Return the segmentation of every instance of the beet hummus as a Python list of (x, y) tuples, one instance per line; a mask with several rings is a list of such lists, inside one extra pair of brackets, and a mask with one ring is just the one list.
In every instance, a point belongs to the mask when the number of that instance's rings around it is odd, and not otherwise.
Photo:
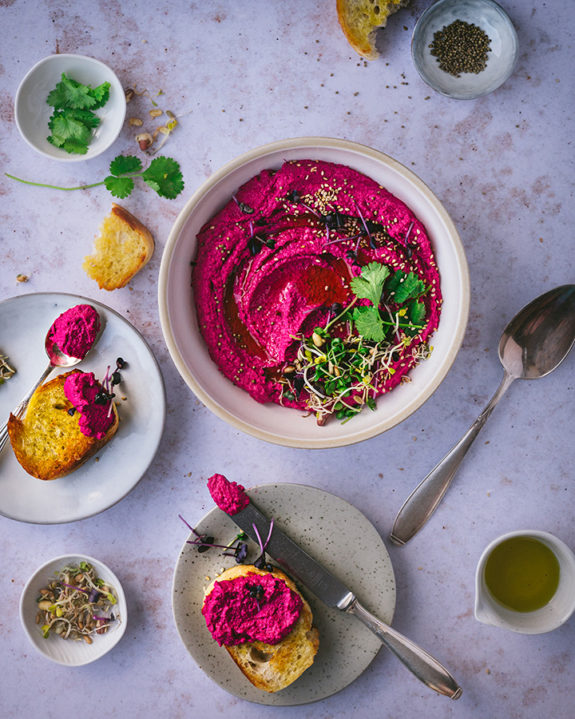
[(99, 314), (91, 305), (81, 304), (68, 309), (57, 318), (51, 327), (48, 334), (48, 340), (58, 348), (66, 355), (79, 359), (83, 359), (93, 345), (101, 326)]
[(215, 474), (208, 479), (207, 487), (212, 498), (219, 508), (229, 515), (236, 514), (246, 507), (250, 502), (248, 495), (246, 494), (243, 486), (235, 482), (230, 482), (227, 478), (220, 474)]
[(222, 373), (259, 402), (270, 402), (314, 413), (320, 425), (332, 414), (344, 420), (357, 414), (365, 405), (375, 410), (375, 399), (409, 378), (406, 373), (431, 352), (428, 340), (438, 325), (442, 301), (438, 269), (426, 229), (406, 205), (373, 180), (347, 166), (312, 160), (286, 162), (278, 171), (265, 170), (247, 182), (200, 231), (192, 281), (200, 330), (212, 357)]
[(212, 636), (219, 645), (236, 645), (248, 642), (259, 641), (273, 645), (279, 642), (290, 633), (298, 618), (303, 604), (301, 597), (289, 588), (283, 580), (270, 574), (260, 574), (254, 573), (236, 577), (229, 580), (216, 581), (212, 590), (205, 599), (202, 612)]
[(115, 415), (111, 406), (111, 400), (103, 390), (102, 386), (95, 378), (93, 372), (89, 373), (74, 371), (66, 379), (64, 385), (64, 394), (79, 414), (79, 428), (84, 435), (100, 440), (104, 438), (108, 430), (115, 420)]

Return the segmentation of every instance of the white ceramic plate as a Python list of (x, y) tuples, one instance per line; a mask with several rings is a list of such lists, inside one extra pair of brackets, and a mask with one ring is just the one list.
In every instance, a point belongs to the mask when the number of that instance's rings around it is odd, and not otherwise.
[(79, 520), (103, 511), (122, 499), (137, 483), (149, 466), (159, 445), (165, 421), (165, 391), (159, 367), (145, 340), (129, 322), (105, 305), (85, 297), (56, 293), (39, 293), (19, 296), (0, 302), (0, 352), (8, 356), (17, 373), (0, 387), (0, 416), (2, 423), (38, 379), (48, 363), (44, 348), (45, 334), (57, 316), (70, 307), (83, 303), (91, 304), (97, 309), (106, 325), (97, 344), (84, 361), (75, 366), (83, 371), (93, 371), (98, 379), (102, 379), (109, 364), (114, 368), (117, 357), (122, 357), (129, 365), (121, 372), (122, 382), (115, 392), (121, 424), (115, 436), (98, 454), (68, 476), (50, 481), (41, 481), (27, 474), (16, 460), (9, 443), (0, 455), (0, 514), (21, 521), (50, 524)]
[[(346, 687), (365, 670), (381, 648), (381, 642), (357, 619), (325, 606), (311, 594), (302, 589), (313, 610), (314, 620), (320, 635), (320, 646), (313, 665), (289, 687), (277, 693), (269, 694), (253, 687), (223, 648), (216, 644), (208, 630), (201, 612), (204, 588), (223, 568), (233, 564), (233, 559), (220, 556), (220, 550), (212, 549), (200, 554), (193, 545), (185, 543), (175, 569), (172, 592), (174, 618), (182, 641), (201, 669), (224, 689), (240, 698), (262, 704), (284, 706), (303, 704), (322, 699)], [(391, 622), (395, 606), (395, 579), (390, 559), (382, 539), (376, 529), (360, 511), (339, 497), (309, 486), (285, 483), (260, 486), (247, 491), (261, 510), (305, 550), (341, 579), (368, 609), (387, 623)], [(239, 531), (229, 516), (216, 507), (194, 526), (199, 532), (214, 536), (216, 543), (228, 544)], [(255, 551), (250, 557), (251, 561), (258, 555)]]
[[(16, 124), (24, 140), (35, 150), (53, 159), (70, 162), (86, 160), (95, 157), (105, 151), (117, 138), (122, 128), (126, 111), (126, 102), (123, 87), (115, 74), (107, 65), (96, 59), (84, 56), (71, 54), (57, 54), (45, 58), (32, 67), (23, 79), (17, 91), (15, 99), (15, 118)], [(54, 109), (46, 103), (47, 97), (61, 79), (62, 72), (78, 82), (95, 87), (107, 81), (111, 83), (110, 97), (107, 103), (94, 113), (102, 120), (95, 132), (85, 155), (70, 154), (48, 142), (47, 138), (50, 134), (48, 123)]]
[[(56, 557), (40, 567), (27, 582), (22, 593), (20, 603), (20, 618), (25, 631), (32, 645), (42, 654), (54, 662), (69, 666), (78, 666), (90, 663), (100, 658), (114, 647), (119, 642), (125, 631), (127, 622), (127, 605), (123, 589), (118, 579), (111, 569), (98, 560), (88, 556), (73, 554)], [(34, 621), (38, 610), (36, 599), (40, 590), (55, 578), (55, 574), (68, 565), (76, 565), (83, 561), (92, 564), (98, 577), (104, 580), (115, 590), (118, 602), (113, 611), (118, 620), (113, 623), (107, 633), (94, 636), (93, 643), (89, 645), (82, 641), (64, 640), (54, 635), (47, 638), (43, 637), (41, 629)]]
[[(365, 146), (337, 139), (312, 137), (285, 140), (257, 148), (233, 160), (209, 178), (191, 198), (180, 214), (169, 236), (162, 259), (159, 280), (160, 318), (165, 339), (172, 358), (182, 377), (203, 403), (217, 415), (237, 428), (262, 439), (284, 445), (305, 448), (324, 448), (342, 446), (367, 439), (391, 428), (408, 417), (433, 394), (451, 367), (463, 339), (469, 310), (469, 277), (464, 251), (457, 231), (445, 209), (427, 186), (413, 173), (388, 156)], [(322, 427), (318, 427), (313, 416), (304, 417), (304, 413), (272, 404), (260, 404), (222, 375), (211, 358), (199, 331), (193, 296), (190, 286), (191, 272), (190, 263), (196, 255), (196, 237), (203, 224), (227, 203), (240, 186), (265, 168), (279, 168), (284, 161), (304, 158), (334, 162), (349, 166), (374, 179), (407, 204), (425, 226), (432, 241), (440, 273), (444, 301), (438, 329), (431, 338), (434, 353), (410, 372), (412, 382), (399, 385), (393, 391), (378, 399), (376, 412), (364, 411), (345, 424), (334, 419)]]

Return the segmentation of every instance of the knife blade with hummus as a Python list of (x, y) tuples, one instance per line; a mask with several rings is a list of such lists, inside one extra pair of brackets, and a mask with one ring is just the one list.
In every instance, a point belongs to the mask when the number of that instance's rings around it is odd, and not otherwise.
[(367, 406), (375, 410), (377, 398), (409, 379), (408, 372), (430, 353), (429, 339), (438, 325), (442, 301), (438, 268), (425, 227), (405, 204), (372, 179), (347, 166), (320, 161), (302, 160), (286, 162), (278, 171), (264, 170), (247, 182), (200, 231), (192, 282), (200, 329), (211, 356), (223, 374), (259, 402), (272, 402), (314, 414), (320, 425), (333, 415), (345, 422)]

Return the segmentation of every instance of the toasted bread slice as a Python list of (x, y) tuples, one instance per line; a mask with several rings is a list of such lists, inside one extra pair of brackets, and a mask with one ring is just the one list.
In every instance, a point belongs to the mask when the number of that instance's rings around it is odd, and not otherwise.
[(150, 232), (141, 222), (125, 209), (114, 203), (111, 212), (104, 220), (100, 229), (100, 234), (95, 241), (95, 254), (85, 258), (83, 268), (90, 277), (98, 282), (100, 289), (112, 290), (124, 287), (130, 280), (150, 259), (154, 250), (154, 239)]
[(348, 41), (356, 52), (365, 58), (371, 60), (376, 59), (380, 54), (376, 47), (376, 38), (378, 29), (386, 26), (388, 17), (402, 7), (408, 4), (409, 0), (337, 0), (337, 11), (339, 22)]
[[(311, 608), (292, 580), (279, 569), (274, 568), (273, 575), (283, 580), (289, 588), (300, 596), (303, 603), (300, 614), (291, 632), (278, 643), (274, 645), (256, 641), (233, 646), (224, 647), (243, 673), (254, 686), (267, 692), (273, 693), (285, 688), (293, 682), (308, 668), (312, 665), (319, 646), (319, 635), (317, 629), (312, 626), (313, 618)], [(226, 570), (220, 575), (206, 588), (205, 597), (209, 595), (216, 582), (250, 574), (270, 574), (251, 565), (236, 565)]]
[(38, 479), (51, 480), (64, 476), (76, 469), (105, 445), (117, 431), (119, 419), (115, 405), (113, 405), (114, 419), (104, 438), (100, 440), (84, 435), (79, 428), (79, 412), (67, 413), (72, 407), (64, 392), (64, 385), (66, 377), (76, 370), (58, 375), (52, 380), (40, 386), (33, 394), (22, 421), (11, 413), (7, 426), (10, 440), (17, 460), (27, 472)]

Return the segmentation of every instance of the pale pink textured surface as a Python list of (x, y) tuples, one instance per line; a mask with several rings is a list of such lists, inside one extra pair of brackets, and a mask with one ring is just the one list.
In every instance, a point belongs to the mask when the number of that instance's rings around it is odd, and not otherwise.
[[(383, 650), (364, 675), (340, 695), (296, 710), (253, 707), (221, 691), (195, 666), (176, 634), (170, 604), (172, 570), (187, 532), (177, 517), (179, 511), (193, 522), (212, 506), (204, 482), (215, 471), (248, 486), (273, 481), (304, 482), (335, 492), (361, 509), (386, 536), (403, 499), (469, 426), (494, 391), (502, 375), (496, 350), (501, 330), (516, 310), (547, 289), (573, 280), (573, 23), (575, 12), (568, 2), (504, 1), (518, 32), (521, 54), (514, 74), (497, 92), (475, 101), (451, 101), (425, 87), (411, 63), (410, 39), (415, 20), (429, 3), (418, 0), (391, 18), (381, 40), (384, 57), (366, 64), (350, 50), (335, 19), (335, 2), (199, 2), (143, 3), (0, 0), (0, 164), (4, 172), (55, 184), (76, 185), (101, 179), (114, 155), (135, 150), (134, 129), (126, 126), (113, 148), (88, 163), (60, 164), (38, 155), (21, 140), (13, 121), (13, 100), (20, 78), (40, 59), (55, 52), (91, 55), (111, 65), (124, 85), (149, 90), (162, 108), (185, 114), (164, 152), (181, 162), (187, 190), (173, 202), (141, 186), (123, 204), (149, 227), (157, 240), (155, 257), (127, 288), (111, 293), (99, 290), (80, 268), (113, 198), (102, 188), (71, 193), (28, 187), (0, 177), (0, 299), (37, 291), (65, 291), (98, 299), (122, 313), (146, 336), (162, 367), (168, 394), (168, 420), (161, 450), (140, 484), (121, 503), (100, 515), (71, 525), (29, 526), (0, 517), (0, 584), (3, 594), (0, 715), (10, 719), (84, 714), (113, 717), (290, 716), (326, 719), (337, 716), (528, 718), (573, 716), (574, 619), (548, 636), (519, 636), (480, 624), (473, 618), (474, 568), (483, 548), (498, 534), (520, 528), (545, 529), (575, 548), (573, 480), (573, 355), (552, 375), (538, 382), (516, 383), (484, 429), (438, 513), (407, 548), (389, 547), (397, 578), (396, 627), (444, 661), (464, 688), (463, 698), (453, 704), (422, 686), (390, 655)], [(269, 445), (231, 429), (198, 403), (177, 374), (163, 341), (157, 310), (157, 276), (165, 237), (187, 197), (221, 164), (254, 146), (285, 137), (308, 135), (338, 136), (367, 144), (392, 156), (416, 172), (444, 203), (460, 231), (469, 259), (473, 306), (463, 347), (443, 385), (418, 412), (392, 431), (359, 445), (336, 450), (302, 451)], [(22, 586), (38, 565), (52, 556), (73, 552), (92, 554), (114, 567), (125, 588), (131, 618), (122, 642), (101, 661), (75, 671), (51, 664), (32, 650), (18, 622), (18, 602)], [(146, 115), (151, 103), (144, 96), (128, 104), (128, 116)], [(15, 281), (18, 273), (29, 276), (27, 284)], [(7, 414), (0, 388), (0, 416)]]

